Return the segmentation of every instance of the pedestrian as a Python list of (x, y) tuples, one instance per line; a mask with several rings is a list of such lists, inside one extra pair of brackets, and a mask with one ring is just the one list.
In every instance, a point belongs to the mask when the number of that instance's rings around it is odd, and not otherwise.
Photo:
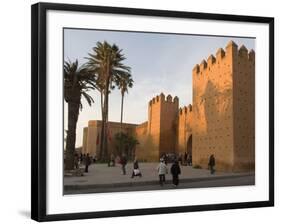
[(161, 157), (160, 162), (157, 168), (158, 173), (159, 177), (159, 180), (160, 186), (164, 186), (163, 185), (165, 182), (165, 176), (168, 172), (168, 171), (167, 167), (163, 158), (162, 159)]
[(87, 173), (88, 172), (88, 168), (91, 163), (91, 159), (89, 155), (89, 153), (87, 153), (87, 154), (84, 160), (85, 160), (85, 172)]
[(77, 153), (75, 153), (74, 158), (74, 163), (75, 169), (78, 169), (79, 167), (79, 157)]
[[(182, 166), (183, 164), (183, 160), (181, 152), (178, 157), (178, 161), (179, 161)], [(174, 160), (175, 162), (175, 159)]]
[(184, 154), (184, 162), (187, 163), (187, 156), (188, 156), (186, 151)]
[(187, 165), (190, 166), (192, 165), (192, 157), (190, 153), (188, 153), (187, 156)]
[(170, 169), (173, 179), (173, 184), (175, 187), (178, 186), (179, 182), (179, 174), (181, 174), (181, 170), (179, 164), (177, 160), (174, 160), (174, 162), (172, 166), (171, 167), (171, 171)]
[(131, 178), (134, 178), (136, 176), (142, 177), (141, 170), (140, 172), (138, 161), (139, 160), (135, 159), (133, 165), (133, 170)]
[(122, 167), (122, 171), (123, 175), (126, 175), (126, 169), (127, 159), (125, 154), (123, 154), (120, 161), (121, 167)]
[(82, 164), (83, 160), (83, 155), (84, 154), (80, 153), (79, 160), (80, 160), (80, 164)]
[(215, 158), (213, 154), (209, 157), (209, 161), (208, 166), (210, 170), (210, 173), (213, 174), (215, 173), (215, 168), (214, 170), (215, 162)]
[(97, 160), (96, 157), (96, 156), (97, 155), (93, 155), (92, 160), (94, 164)]
[(114, 168), (115, 164), (115, 157), (113, 153), (111, 155), (110, 162), (110, 166), (113, 166)]

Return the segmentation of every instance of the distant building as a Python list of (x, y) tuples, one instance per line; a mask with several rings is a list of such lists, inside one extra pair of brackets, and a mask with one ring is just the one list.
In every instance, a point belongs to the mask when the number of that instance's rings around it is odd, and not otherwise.
[[(245, 46), (241, 46), (239, 49), (235, 43), (230, 41), (225, 50), (220, 48), (217, 52), (215, 58), (212, 54), (208, 57), (207, 61), (203, 60), (200, 65), (196, 65), (192, 71), (193, 83), (193, 104), (179, 109), (179, 99), (170, 95), (166, 96), (162, 93), (148, 102), (148, 121), (141, 124), (123, 124), (123, 131), (136, 137), (140, 143), (136, 148), (136, 154), (138, 159), (148, 161), (158, 161), (161, 156), (165, 153), (170, 153), (181, 154), (188, 153), (192, 154), (192, 159), (193, 165), (198, 165), (207, 169), (208, 160), (210, 155), (214, 154), (216, 161), (216, 170), (231, 171), (253, 170), (255, 166), (255, 53), (252, 49), (249, 53)], [(89, 121), (88, 127), (84, 128), (83, 145), (83, 152), (97, 155), (99, 148), (99, 137), (101, 121)], [(114, 153), (114, 134), (120, 132), (120, 123), (116, 122), (108, 122), (109, 136), (109, 150)]]

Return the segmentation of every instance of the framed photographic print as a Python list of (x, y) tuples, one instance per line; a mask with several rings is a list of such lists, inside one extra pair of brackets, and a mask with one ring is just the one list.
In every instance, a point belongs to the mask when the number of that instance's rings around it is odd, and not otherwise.
[(143, 9), (45, 3), (32, 5), (32, 219), (43, 221), (138, 215), (274, 206), (274, 18)]

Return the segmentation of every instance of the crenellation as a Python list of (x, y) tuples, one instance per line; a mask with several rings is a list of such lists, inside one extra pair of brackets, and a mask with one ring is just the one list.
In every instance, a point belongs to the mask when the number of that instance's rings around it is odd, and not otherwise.
[(235, 42), (231, 40), (231, 42), (230, 40), (226, 46), (226, 49), (230, 47), (237, 48), (238, 46)]
[(199, 71), (202, 72), (207, 68), (207, 62), (204, 60), (203, 59), (201, 63), (200, 64), (199, 70), (200, 69)]
[(255, 61), (255, 51), (252, 49), (251, 49), (248, 55), (249, 62), (250, 61)]
[(216, 59), (213, 54), (212, 54), (208, 57), (207, 62), (208, 67), (212, 66), (216, 61)]
[(216, 53), (216, 58), (217, 60), (221, 59), (225, 57), (225, 51), (221, 48), (219, 48)]
[(226, 55), (227, 57), (231, 57), (233, 59), (234, 59), (233, 57), (236, 57), (238, 54), (238, 47), (236, 43), (232, 41), (228, 42), (228, 43), (225, 49)]
[(166, 102), (172, 102), (172, 96), (169, 94), (166, 99)]
[(161, 102), (165, 101), (165, 96), (162, 92), (160, 95)]
[(241, 57), (248, 57), (248, 50), (243, 44), (239, 49), (238, 51), (238, 55)]
[(149, 101), (149, 105), (152, 106), (152, 104), (161, 103), (172, 103), (176, 105), (179, 103), (179, 99), (178, 96), (176, 96), (173, 98), (170, 94), (165, 97), (166, 96), (162, 93), (159, 95), (157, 95), (154, 97)]
[(176, 95), (173, 100), (174, 103), (177, 104), (179, 103), (179, 99)]
[(192, 70), (194, 74), (195, 72), (195, 74), (199, 73), (199, 71), (200, 69), (198, 64), (196, 64), (193, 69), (194, 70)]
[(185, 116), (191, 113), (192, 111), (192, 106), (190, 103), (188, 106), (184, 106), (180, 108), (179, 109), (179, 116)]

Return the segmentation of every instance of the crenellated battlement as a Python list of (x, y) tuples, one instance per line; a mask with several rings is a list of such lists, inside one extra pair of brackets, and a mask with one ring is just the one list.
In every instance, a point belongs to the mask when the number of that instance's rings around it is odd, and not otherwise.
[(152, 106), (154, 104), (161, 103), (159, 102), (165, 103), (169, 103), (178, 104), (179, 102), (179, 98), (176, 96), (173, 98), (169, 93), (166, 97), (162, 92), (161, 94), (154, 97), (149, 101), (149, 105)]
[(198, 74), (196, 75), (201, 74), (210, 69), (213, 67), (211, 66), (216, 66), (218, 65), (226, 59), (230, 57), (236, 56), (241, 60), (246, 60), (253, 62), (255, 59), (255, 52), (251, 48), (250, 52), (243, 44), (238, 50), (238, 47), (236, 43), (232, 41), (230, 41), (225, 48), (226, 49), (220, 48), (218, 49), (215, 57), (212, 53), (207, 59), (208, 60), (203, 59), (200, 64), (201, 65), (196, 64), (193, 69), (192, 71), (193, 75)]
[(190, 104), (187, 106), (186, 106), (179, 108), (179, 116), (184, 116), (190, 114), (192, 111), (192, 105)]

